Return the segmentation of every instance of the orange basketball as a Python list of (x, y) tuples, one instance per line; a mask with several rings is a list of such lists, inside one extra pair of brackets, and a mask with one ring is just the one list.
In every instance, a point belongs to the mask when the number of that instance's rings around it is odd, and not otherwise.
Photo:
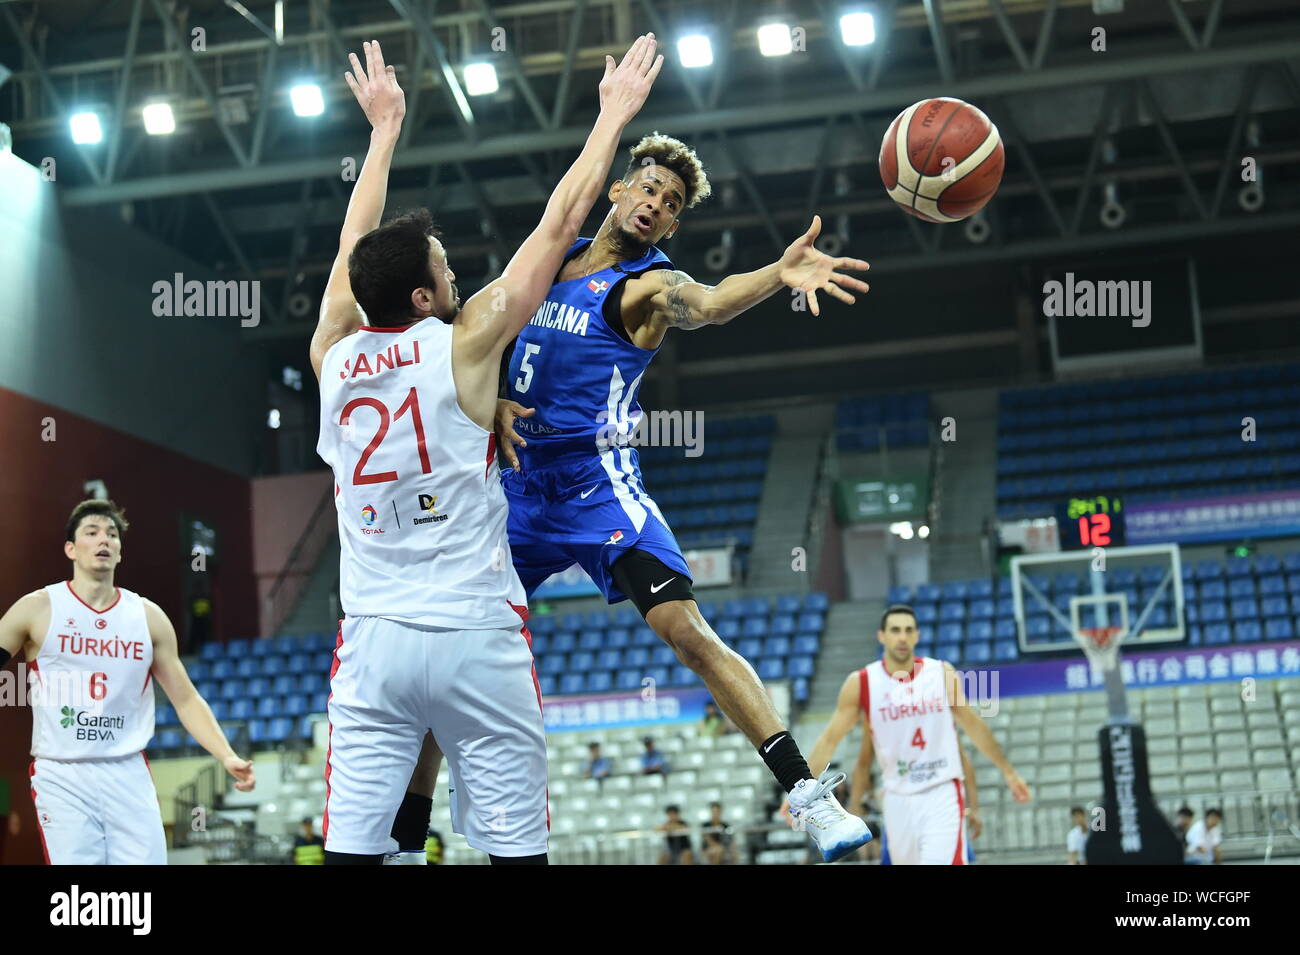
[(994, 196), (1004, 171), (1004, 148), (997, 129), (982, 111), (958, 99), (933, 98), (914, 104), (896, 117), (885, 134), (879, 158), (880, 175), (889, 194), (904, 211), (925, 221), (941, 223), (959, 221), (977, 212)]

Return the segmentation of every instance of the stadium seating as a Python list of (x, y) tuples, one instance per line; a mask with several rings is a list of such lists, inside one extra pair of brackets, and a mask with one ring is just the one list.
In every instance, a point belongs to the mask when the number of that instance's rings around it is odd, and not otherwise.
[[(1122, 493), (1127, 503), (1271, 490), (1300, 484), (1300, 364), (1223, 370), (1163, 377), (1053, 386), (1002, 392), (999, 401), (997, 483), (998, 514), (1002, 519), (1050, 514), (1068, 494), (1099, 488)], [(1242, 408), (1250, 408), (1258, 429), (1254, 441), (1242, 441)]]
[(925, 446), (930, 441), (929, 423), (931, 415), (929, 394), (920, 393), (868, 396), (846, 399), (837, 404), (835, 414), (836, 445), (840, 452), (872, 452), (884, 446), (895, 448)]

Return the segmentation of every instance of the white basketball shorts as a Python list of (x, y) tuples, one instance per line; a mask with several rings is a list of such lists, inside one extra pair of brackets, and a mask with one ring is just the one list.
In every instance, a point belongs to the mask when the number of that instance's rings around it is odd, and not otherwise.
[(953, 779), (917, 793), (897, 794), (886, 790), (883, 803), (884, 823), (891, 864), (898, 865), (966, 865), (966, 833), (964, 819), (965, 799), (962, 781)]
[(61, 760), (34, 758), (30, 768), (30, 784), (46, 861), (53, 865), (167, 865), (166, 841), (155, 785), (142, 752), (115, 759)]
[(426, 730), (431, 730), (448, 764), (454, 789), (449, 793), (454, 830), (464, 835), (470, 847), (501, 857), (519, 857), (546, 853), (548, 832), (546, 745), (540, 697), (529, 642), (521, 628), (465, 631), (418, 627), (381, 617), (349, 617), (341, 622), (331, 680), (329, 753), (326, 766), (327, 796), (323, 829), (327, 851), (371, 855), (389, 851), (391, 826), (410, 780)]

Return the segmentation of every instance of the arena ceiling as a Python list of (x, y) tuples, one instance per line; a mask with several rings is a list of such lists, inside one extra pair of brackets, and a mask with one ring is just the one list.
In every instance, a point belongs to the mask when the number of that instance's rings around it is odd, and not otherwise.
[[(629, 135), (659, 129), (694, 144), (715, 183), (715, 198), (690, 213), (673, 254), (737, 272), (769, 260), (820, 211), (830, 247), (852, 243), (879, 274), (945, 265), (1010, 267), (1041, 256), (1293, 233), (1300, 224), (1300, 12), (1293, 0), (927, 0), (920, 2), (665, 0), (233, 0), (0, 0), (0, 62), (13, 73), (0, 88), (0, 121), (11, 127), (14, 152), (33, 164), (54, 156), (64, 206), (106, 208), (217, 271), (262, 280), (265, 321), (249, 337), (299, 343), (310, 326), (349, 194), (339, 167), (364, 153), (367, 129), (341, 77), (346, 51), (377, 37), (407, 92), (408, 118), (392, 174), (389, 209), (427, 204), (442, 223), (463, 288), (497, 269), (536, 221), (551, 188), (587, 136), (605, 53), (619, 53), (637, 33), (650, 29), (669, 41), (668, 66)], [(885, 126), (908, 104), (935, 94), (966, 98), (990, 114), (1007, 144), (1004, 186), (979, 227), (931, 226), (899, 214), (882, 190), (875, 162)], [(802, 29), (807, 50), (771, 59), (758, 53), (755, 28), (771, 19)], [(715, 62), (705, 69), (684, 70), (671, 47), (677, 36), (698, 30), (712, 34)], [(868, 9), (875, 16), (876, 42), (852, 48), (840, 41), (838, 18), (846, 9)], [(320, 83), (327, 103), (324, 115), (301, 119), (289, 109), (287, 87), (304, 79)], [(465, 96), (461, 65), (487, 57), (496, 65), (501, 88), (488, 96)], [(68, 138), (68, 114), (88, 107), (104, 117), (104, 142), (79, 148)], [(170, 136), (145, 135), (139, 106), (160, 96), (172, 103), (178, 129)], [(1258, 196), (1242, 197), (1241, 159), (1254, 158), (1265, 185)], [(1109, 198), (1128, 212), (1124, 224), (1108, 228), (1099, 214)], [(1105, 51), (1094, 49), (1097, 28), (1105, 30)], [(207, 48), (191, 49), (199, 27)]]

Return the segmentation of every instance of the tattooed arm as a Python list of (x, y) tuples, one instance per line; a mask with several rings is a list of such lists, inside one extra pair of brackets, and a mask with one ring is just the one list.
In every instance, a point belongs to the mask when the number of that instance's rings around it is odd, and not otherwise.
[(864, 260), (829, 256), (815, 249), (813, 244), (820, 230), (820, 218), (815, 216), (811, 228), (788, 247), (780, 260), (756, 271), (729, 276), (714, 287), (695, 282), (685, 272), (662, 270), (648, 272), (627, 284), (625, 306), (640, 310), (647, 324), (656, 328), (676, 327), (685, 330), (723, 324), (777, 292), (782, 286), (800, 290), (806, 295), (812, 314), (819, 315), (817, 292), (824, 291), (846, 304), (854, 304), (855, 299), (845, 288), (866, 292), (868, 284), (837, 270), (866, 270), (869, 266)]

